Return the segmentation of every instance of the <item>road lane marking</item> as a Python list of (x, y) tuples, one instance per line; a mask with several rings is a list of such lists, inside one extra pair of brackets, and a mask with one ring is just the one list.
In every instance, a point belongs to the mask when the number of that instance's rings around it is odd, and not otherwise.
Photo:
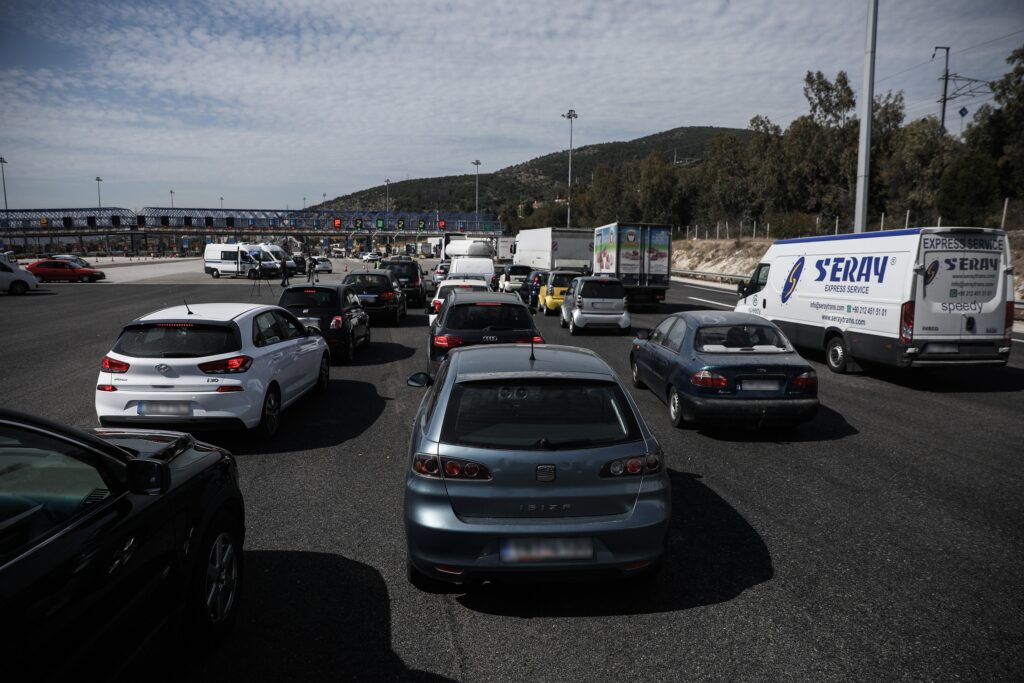
[(691, 300), (723, 307), (728, 308), (733, 308), (733, 306), (719, 302), (714, 301), (695, 297), (687, 297)]

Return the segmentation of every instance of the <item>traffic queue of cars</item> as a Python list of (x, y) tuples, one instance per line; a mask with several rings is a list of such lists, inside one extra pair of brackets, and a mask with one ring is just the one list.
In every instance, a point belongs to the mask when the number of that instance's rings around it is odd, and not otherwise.
[[(250, 303), (188, 304), (161, 309), (127, 322), (101, 361), (94, 394), (100, 428), (85, 433), (19, 414), (0, 412), (0, 602), (28, 642), (10, 640), (30, 655), (43, 645), (68, 642), (69, 658), (51, 662), (58, 677), (77, 664), (105, 656), (92, 637), (77, 639), (90, 612), (89, 636), (129, 632), (139, 619), (177, 618), (190, 638), (215, 641), (233, 623), (243, 575), (244, 510), (233, 455), (184, 432), (233, 426), (254, 430), (267, 439), (279, 434), (281, 412), (310, 392), (327, 390), (332, 361), (348, 362), (371, 343), (372, 323), (398, 324), (407, 314), (409, 296), (422, 291), (428, 319), (426, 371), (411, 375), (407, 384), (428, 391), (413, 423), (403, 499), (408, 579), (425, 590), (503, 577), (583, 573), (653, 582), (664, 560), (672, 498), (662, 450), (630, 392), (608, 363), (590, 350), (550, 343), (536, 326), (528, 273), (518, 293), (491, 292), (489, 272), (464, 273), (465, 278), (440, 280), (434, 298), (427, 300), (418, 264), (398, 259), (333, 281), (285, 287), (276, 306)], [(811, 420), (817, 409), (817, 378), (777, 327), (757, 315), (701, 311), (671, 315), (651, 331), (639, 329), (628, 350), (633, 386), (648, 388), (668, 404), (668, 418), (676, 427), (742, 419), (756, 426)], [(613, 278), (554, 271), (537, 275), (534, 293), (572, 335), (586, 330), (631, 331), (621, 284)], [(50, 600), (62, 578), (74, 575), (61, 602)]]

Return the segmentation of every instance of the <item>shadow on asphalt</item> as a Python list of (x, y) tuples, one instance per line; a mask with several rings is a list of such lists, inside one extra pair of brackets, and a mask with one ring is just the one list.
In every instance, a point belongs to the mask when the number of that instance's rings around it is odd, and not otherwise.
[(670, 470), (673, 510), (663, 572), (657, 580), (580, 581), (528, 584), (493, 582), (474, 588), (455, 599), (466, 608), (488, 614), (526, 618), (537, 617), (586, 617), (670, 612), (725, 602), (737, 597), (745, 590), (771, 579), (774, 571), (768, 548), (754, 528), (731, 506), (699, 480), (699, 475)]
[(415, 354), (416, 350), (410, 347), (393, 342), (381, 341), (373, 337), (380, 334), (380, 330), (376, 328), (371, 328), (371, 340), (369, 346), (357, 347), (354, 361), (348, 365), (356, 367), (361, 366), (367, 366), (382, 365), (406, 359)]
[(292, 551), (247, 551), (244, 555), (245, 571), (243, 592), (235, 627), (222, 644), (204, 657), (181, 661), (177, 652), (146, 672), (150, 680), (175, 681), (326, 681), (349, 680), (447, 681), (451, 679), (407, 668), (391, 648), (391, 609), (386, 584), (377, 569), (335, 554)]
[(932, 393), (991, 393), (1024, 391), (1024, 369), (1008, 366), (1001, 367), (983, 366), (971, 367), (965, 366), (942, 368), (920, 368), (902, 369), (870, 366), (865, 369), (867, 375), (913, 390)]
[(717, 441), (736, 442), (805, 443), (837, 440), (858, 434), (859, 430), (850, 425), (840, 413), (821, 404), (815, 418), (807, 423), (791, 426), (770, 426), (759, 428), (751, 427), (745, 428), (741, 425), (727, 424), (716, 427), (698, 428), (701, 434)]
[(254, 455), (270, 453), (288, 453), (337, 446), (357, 437), (372, 426), (383, 411), (389, 398), (381, 397), (372, 383), (332, 378), (326, 393), (310, 392), (282, 412), (279, 430), (273, 441), (244, 430), (212, 432), (192, 431), (196, 438), (224, 447), (236, 455)]

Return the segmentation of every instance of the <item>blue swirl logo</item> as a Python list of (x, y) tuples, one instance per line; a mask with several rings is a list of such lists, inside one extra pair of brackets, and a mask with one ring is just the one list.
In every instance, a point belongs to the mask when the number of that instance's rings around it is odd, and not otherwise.
[(804, 257), (800, 257), (794, 264), (789, 273), (786, 279), (782, 293), (781, 298), (782, 303), (786, 303), (793, 294), (795, 290), (802, 272), (805, 260)]
[(925, 286), (930, 285), (938, 273), (939, 271), (940, 265), (938, 260), (935, 260), (929, 264), (925, 272)]

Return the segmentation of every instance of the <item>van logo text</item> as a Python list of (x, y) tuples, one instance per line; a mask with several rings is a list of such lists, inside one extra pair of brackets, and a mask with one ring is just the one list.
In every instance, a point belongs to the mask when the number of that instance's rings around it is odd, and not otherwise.
[(815, 281), (822, 281), (826, 279), (833, 282), (869, 282), (873, 280), (881, 284), (884, 280), (888, 258), (883, 256), (841, 257), (820, 258), (815, 264), (817, 274)]

